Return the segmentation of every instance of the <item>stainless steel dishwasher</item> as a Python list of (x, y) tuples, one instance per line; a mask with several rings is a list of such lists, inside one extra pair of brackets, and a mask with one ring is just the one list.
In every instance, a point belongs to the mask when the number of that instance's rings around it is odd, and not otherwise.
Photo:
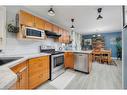
[(89, 66), (88, 68), (89, 64), (88, 59), (88, 54), (82, 53), (78, 52), (80, 53), (77, 52), (75, 54), (74, 52), (74, 57), (75, 61), (74, 62), (74, 69), (82, 72), (89, 73)]

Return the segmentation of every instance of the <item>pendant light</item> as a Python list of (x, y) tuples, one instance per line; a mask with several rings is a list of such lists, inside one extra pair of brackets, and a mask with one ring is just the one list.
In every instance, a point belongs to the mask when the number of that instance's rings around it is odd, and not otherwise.
[(50, 16), (54, 16), (55, 14), (55, 12), (52, 7), (48, 10), (48, 15)]
[(97, 20), (103, 19), (104, 18), (100, 15), (98, 15)]
[(96, 19), (99, 20), (103, 19), (102, 14), (101, 16), (102, 8), (99, 8), (97, 9), (98, 15)]
[(74, 19), (71, 19), (72, 25), (70, 28), (73, 30), (75, 28), (73, 24), (74, 23)]

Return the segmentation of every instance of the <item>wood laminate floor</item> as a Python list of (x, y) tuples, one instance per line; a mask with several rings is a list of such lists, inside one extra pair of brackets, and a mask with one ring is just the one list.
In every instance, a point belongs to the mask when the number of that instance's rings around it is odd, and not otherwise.
[[(71, 81), (64, 89), (122, 89), (122, 62), (118, 60), (115, 60), (115, 61), (117, 64), (117, 66), (114, 65), (100, 64), (96, 62), (95, 61), (92, 65), (92, 70), (90, 74), (86, 74), (72, 70), (68, 70), (66, 71), (70, 71), (76, 74), (76, 75)], [(37, 88), (38, 90), (45, 89), (58, 89), (51, 85), (50, 84), (51, 81), (49, 81), (43, 84), (39, 87)]]

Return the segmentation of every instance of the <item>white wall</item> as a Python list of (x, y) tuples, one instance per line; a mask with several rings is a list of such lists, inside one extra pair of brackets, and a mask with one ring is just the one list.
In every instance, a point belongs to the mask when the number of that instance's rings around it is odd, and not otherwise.
[[(17, 40), (16, 38), (16, 34), (14, 33), (9, 33), (7, 30), (7, 36), (6, 47), (4, 49), (4, 53), (7, 54), (25, 54), (38, 53), (39, 51), (39, 46), (43, 44), (44, 45), (53, 46), (55, 48), (59, 48), (61, 45), (61, 43), (56, 42), (55, 43), (53, 39), (49, 39), (41, 41), (28, 41), (24, 40), (26, 41), (21, 40)], [(20, 8), (18, 7), (7, 7), (7, 24), (11, 23), (14, 24), (15, 24), (15, 18), (16, 12), (17, 14)]]
[(1, 6), (0, 7), (0, 49), (3, 49), (5, 45), (6, 41), (6, 8)]

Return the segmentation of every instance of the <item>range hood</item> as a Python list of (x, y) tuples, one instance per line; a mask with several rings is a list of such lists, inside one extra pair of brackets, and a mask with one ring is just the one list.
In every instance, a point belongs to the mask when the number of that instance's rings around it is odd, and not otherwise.
[(55, 38), (56, 39), (60, 37), (61, 35), (51, 31), (47, 30), (45, 30), (45, 33), (48, 38)]

